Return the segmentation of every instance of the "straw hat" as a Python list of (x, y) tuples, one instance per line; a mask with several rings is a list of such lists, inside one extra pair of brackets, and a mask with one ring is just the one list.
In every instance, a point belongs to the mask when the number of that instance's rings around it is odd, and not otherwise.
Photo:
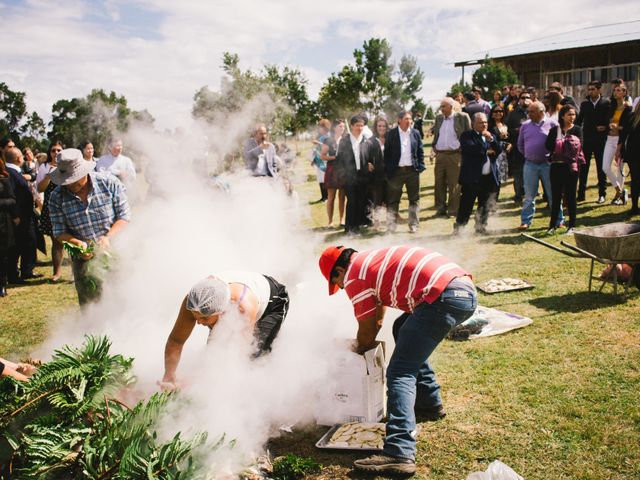
[(93, 161), (88, 161), (84, 159), (80, 150), (71, 148), (63, 150), (57, 155), (57, 168), (51, 171), (50, 176), (51, 181), (57, 185), (69, 185), (81, 179), (96, 168), (96, 163)]

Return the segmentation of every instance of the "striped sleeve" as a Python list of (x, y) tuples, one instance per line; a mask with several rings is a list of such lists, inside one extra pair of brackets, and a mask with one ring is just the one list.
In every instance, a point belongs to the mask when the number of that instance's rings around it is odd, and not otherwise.
[(354, 314), (357, 320), (360, 321), (370, 317), (376, 310), (378, 302), (375, 293), (375, 289), (367, 286), (367, 284), (362, 280), (357, 279), (350, 282), (345, 288), (346, 292), (352, 303), (354, 310)]

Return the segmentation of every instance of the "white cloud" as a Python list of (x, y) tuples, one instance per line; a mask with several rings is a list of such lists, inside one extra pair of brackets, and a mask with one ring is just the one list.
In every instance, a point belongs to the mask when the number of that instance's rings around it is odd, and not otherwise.
[[(350, 58), (354, 46), (373, 36), (383, 36), (389, 39), (395, 55), (410, 54), (417, 56), (426, 76), (423, 92), (427, 99), (439, 98), (459, 76), (460, 72), (452, 67), (454, 61), (472, 57), (485, 50), (567, 30), (604, 23), (610, 18), (625, 18), (635, 7), (630, 0), (607, 4), (593, 0), (561, 2), (550, 8), (512, 8), (502, 2), (492, 1), (481, 4), (455, 0), (445, 5), (413, 0), (396, 1), (370, 0), (310, 2), (290, 0), (263, 2), (244, 0), (203, 2), (196, 0), (139, 0), (135, 1), (111, 0), (100, 5), (86, 0), (62, 0), (54, 4), (41, 0), (32, 0), (11, 6), (2, 5), (4, 24), (0, 32), (0, 44), (5, 46), (0, 74), (13, 90), (26, 91), (29, 107), (48, 117), (52, 103), (59, 99), (85, 95), (93, 88), (105, 88), (126, 96), (133, 109), (147, 108), (156, 118), (160, 127), (172, 127), (189, 118), (193, 94), (205, 83), (217, 89), (222, 73), (220, 68), (222, 51), (238, 52), (244, 68), (259, 68), (265, 63), (297, 64), (309, 77), (313, 93), (317, 92), (325, 77), (338, 67), (339, 59)], [(333, 66), (319, 68), (309, 50), (336, 57)]]

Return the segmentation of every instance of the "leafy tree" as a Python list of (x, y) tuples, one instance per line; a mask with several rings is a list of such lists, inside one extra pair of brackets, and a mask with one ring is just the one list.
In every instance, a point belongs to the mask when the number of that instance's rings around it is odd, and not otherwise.
[(419, 112), (420, 113), (424, 115), (422, 116), (426, 115), (427, 107), (423, 99), (419, 98), (414, 101), (412, 108), (411, 106), (411, 110), (414, 115)]
[(29, 147), (33, 150), (41, 150), (46, 149), (46, 145), (45, 137), (46, 129), (43, 119), (35, 112), (29, 113), (27, 110), (24, 92), (13, 92), (4, 82), (0, 82), (0, 138), (11, 137), (20, 148)]
[(217, 121), (220, 117), (225, 118), (231, 114), (240, 111), (248, 101), (264, 89), (264, 84), (258, 76), (249, 70), (243, 71), (239, 68), (239, 55), (224, 52), (222, 68), (227, 75), (221, 81), (221, 86), (218, 92), (210, 90), (208, 86), (204, 86), (194, 94), (194, 103), (191, 114), (196, 118), (200, 118), (212, 122)]
[(285, 108), (280, 109), (280, 117), (277, 123), (282, 133), (287, 132), (296, 133), (304, 130), (314, 121), (316, 113), (316, 104), (310, 100), (307, 90), (308, 84), (308, 80), (299, 69), (286, 66), (281, 69), (274, 65), (266, 65), (264, 69), (265, 78), (269, 85), (274, 89), (274, 93), (280, 98), (284, 100)]
[(355, 112), (366, 110), (360, 95), (362, 87), (363, 81), (362, 75), (351, 65), (347, 65), (338, 73), (332, 73), (319, 92), (318, 103), (318, 109), (320, 116), (333, 119), (344, 118)]
[(355, 67), (363, 79), (360, 95), (366, 110), (376, 114), (382, 111), (391, 98), (399, 95), (400, 89), (393, 80), (394, 66), (390, 61), (392, 50), (386, 39), (372, 38), (364, 42), (362, 50), (354, 50)]
[[(4, 82), (0, 82), (0, 137), (4, 137), (16, 133), (27, 115), (27, 112), (24, 92), (13, 92)], [(18, 139), (14, 138), (14, 141)]]
[(502, 63), (494, 61), (487, 56), (484, 61), (483, 65), (474, 72), (472, 77), (473, 85), (481, 88), (483, 92), (482, 95), (486, 100), (492, 100), (492, 92), (499, 90), (505, 85), (511, 85), (518, 82), (518, 77), (511, 67)]
[(97, 152), (102, 152), (111, 136), (125, 133), (133, 123), (153, 124), (153, 117), (145, 110), (140, 112), (132, 111), (128, 106), (126, 98), (113, 92), (107, 93), (101, 89), (94, 89), (84, 98), (61, 99), (53, 104), (52, 109), (51, 131), (48, 136), (52, 139), (61, 139), (68, 147), (74, 147), (84, 140), (91, 140)]
[(425, 119), (430, 120), (435, 120), (435, 113), (432, 107), (430, 106), (429, 106), (426, 111), (425, 115)]
[(373, 115), (385, 112), (392, 116), (411, 102), (417, 101), (416, 94), (421, 88), (425, 76), (417, 65), (417, 58), (406, 55), (402, 57), (397, 68), (391, 61), (392, 48), (386, 39), (372, 38), (364, 42), (363, 47), (354, 51), (354, 64), (347, 65), (339, 72), (331, 75), (321, 89), (318, 101), (320, 115), (332, 118), (342, 118), (357, 111), (365, 111)]
[(44, 120), (39, 116), (37, 112), (32, 112), (27, 118), (20, 130), (22, 136), (21, 137), (20, 142), (23, 147), (28, 147), (32, 149), (32, 151), (46, 151), (47, 147), (46, 134), (46, 126)]
[(447, 94), (447, 96), (453, 96), (459, 93), (461, 93), (470, 92), (472, 87), (469, 83), (465, 82), (463, 84), (459, 83), (455, 83), (451, 86), (450, 90)]
[(383, 106), (383, 110), (390, 115), (407, 108), (410, 102), (416, 103), (418, 101), (417, 94), (421, 90), (424, 79), (424, 75), (418, 66), (416, 57), (408, 55), (403, 55), (398, 66), (397, 75), (396, 79)]
[(193, 116), (214, 123), (222, 122), (229, 116), (240, 111), (252, 101), (255, 114), (254, 120), (269, 124), (276, 135), (284, 135), (305, 129), (315, 118), (315, 104), (309, 99), (307, 91), (308, 81), (299, 69), (288, 67), (280, 68), (274, 65), (265, 65), (263, 69), (257, 72), (240, 69), (238, 54), (224, 52), (222, 67), (227, 76), (222, 79), (219, 91), (213, 91), (206, 85), (196, 92), (192, 112)]

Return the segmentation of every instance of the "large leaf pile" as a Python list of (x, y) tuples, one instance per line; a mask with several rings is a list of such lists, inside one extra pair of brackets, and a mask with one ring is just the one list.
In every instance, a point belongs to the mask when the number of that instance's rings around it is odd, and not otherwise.
[(81, 348), (65, 347), (56, 352), (51, 362), (44, 364), (29, 382), (20, 383), (8, 378), (0, 380), (0, 477), (7, 479), (163, 479), (192, 479), (197, 477), (193, 449), (206, 441), (206, 433), (200, 433), (186, 441), (179, 432), (168, 442), (160, 442), (153, 427), (165, 409), (171, 394), (155, 394), (145, 402), (141, 402), (131, 409), (116, 399), (117, 393), (134, 382), (130, 372), (133, 360), (109, 353), (110, 343), (106, 337), (88, 337)]

